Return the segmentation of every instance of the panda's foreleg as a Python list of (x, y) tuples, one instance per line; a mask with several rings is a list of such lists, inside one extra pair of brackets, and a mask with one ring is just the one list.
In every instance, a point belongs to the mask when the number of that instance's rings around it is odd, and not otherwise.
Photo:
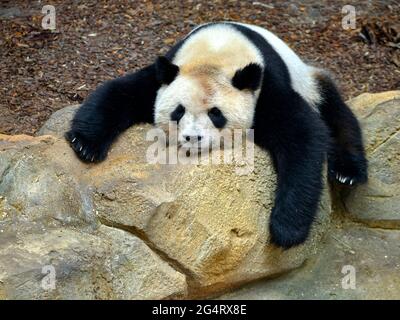
[(328, 75), (320, 75), (318, 78), (322, 96), (322, 100), (318, 107), (322, 118), (329, 128), (332, 139), (332, 147), (329, 153), (328, 160), (328, 177), (330, 181), (336, 181), (342, 184), (349, 185), (361, 184), (367, 181), (367, 161), (365, 154), (360, 126), (356, 118), (350, 109), (343, 100), (335, 85)]
[(296, 97), (280, 103), (270, 103), (271, 107), (269, 112), (257, 118), (255, 129), (255, 142), (269, 150), (277, 175), (277, 186), (275, 194), (275, 203), (271, 213), (269, 225), (271, 243), (281, 247), (288, 248), (301, 244), (307, 239), (317, 211), (323, 187), (323, 166), (326, 159), (329, 138), (326, 126), (316, 112), (310, 112), (310, 108), (301, 98)]
[(71, 123), (71, 128), (65, 135), (71, 146), (81, 160), (87, 162), (96, 162), (104, 160), (111, 145), (118, 135), (132, 125), (138, 123), (153, 123), (153, 110), (154, 102), (159, 85), (156, 79), (155, 65), (151, 65), (134, 73), (106, 82), (96, 89), (87, 99), (77, 111)]

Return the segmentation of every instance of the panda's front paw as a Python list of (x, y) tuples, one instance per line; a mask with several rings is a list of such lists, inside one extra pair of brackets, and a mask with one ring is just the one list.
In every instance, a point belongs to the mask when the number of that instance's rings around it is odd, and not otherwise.
[(282, 248), (287, 249), (299, 245), (303, 243), (307, 240), (309, 233), (311, 227), (304, 224), (300, 224), (296, 225), (294, 221), (286, 220), (281, 219), (278, 212), (275, 211), (273, 215), (272, 213), (269, 227), (270, 233), (270, 242), (275, 245)]
[(109, 144), (105, 143), (96, 143), (92, 142), (87, 139), (81, 134), (73, 130), (69, 130), (65, 135), (66, 140), (69, 142), (71, 147), (75, 152), (80, 159), (85, 162), (101, 162), (106, 158), (109, 146)]
[(347, 152), (342, 152), (336, 156), (334, 160), (329, 161), (328, 172), (328, 177), (330, 181), (339, 183), (343, 185), (352, 186), (358, 185), (366, 182), (368, 178), (367, 175), (367, 161), (363, 154), (354, 155)]

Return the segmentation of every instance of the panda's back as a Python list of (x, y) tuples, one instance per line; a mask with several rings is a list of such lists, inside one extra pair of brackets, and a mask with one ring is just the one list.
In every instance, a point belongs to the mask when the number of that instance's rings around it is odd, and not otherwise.
[(305, 64), (295, 52), (283, 41), (274, 34), (267, 30), (261, 27), (253, 25), (233, 22), (222, 22), (220, 23), (212, 23), (201, 25), (193, 30), (179, 45), (173, 58), (173, 62), (179, 66), (184, 70), (194, 68), (200, 65), (211, 64), (216, 65), (222, 69), (229, 76), (233, 76), (235, 71), (251, 63), (257, 63), (264, 67), (269, 62), (275, 64), (277, 60), (271, 56), (260, 50), (260, 44), (256, 45), (250, 37), (241, 31), (246, 29), (261, 36), (275, 52), (284, 63), (289, 74), (292, 88), (302, 96), (302, 97), (314, 107), (320, 100), (320, 94), (315, 76), (319, 71), (315, 68)]

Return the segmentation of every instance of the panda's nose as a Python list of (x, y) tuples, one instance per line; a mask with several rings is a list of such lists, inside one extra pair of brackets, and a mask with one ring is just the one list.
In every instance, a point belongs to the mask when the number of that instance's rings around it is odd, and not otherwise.
[(202, 140), (202, 136), (196, 135), (198, 136), (185, 135), (184, 137), (186, 141), (191, 142), (198, 142)]

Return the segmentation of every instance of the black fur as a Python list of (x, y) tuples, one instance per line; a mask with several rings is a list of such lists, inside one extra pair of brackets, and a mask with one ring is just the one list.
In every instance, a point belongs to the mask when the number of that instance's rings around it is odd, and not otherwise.
[(262, 36), (247, 28), (235, 25), (235, 27), (250, 39), (258, 48), (264, 57), (265, 65), (261, 90), (257, 105), (253, 123), (255, 143), (270, 152), (278, 179), (274, 207), (271, 214), (269, 226), (271, 242), (283, 248), (288, 248), (303, 243), (307, 238), (316, 214), (323, 186), (322, 177), (323, 164), (329, 147), (329, 136), (326, 124), (301, 96), (292, 89), (290, 75), (284, 62)]
[(213, 107), (208, 111), (208, 115), (214, 126), (221, 129), (226, 125), (227, 121), (226, 117), (223, 114), (219, 108), (215, 107)]
[[(271, 214), (269, 226), (271, 242), (283, 248), (288, 248), (303, 243), (307, 238), (316, 214), (323, 186), (322, 175), (323, 164), (327, 154), (331, 179), (337, 174), (352, 178), (357, 182), (366, 182), (366, 164), (359, 125), (349, 108), (345, 105), (333, 84), (326, 79), (321, 79), (320, 84), (324, 97), (324, 102), (319, 106), (321, 116), (311, 108), (303, 98), (292, 89), (290, 77), (286, 66), (281, 58), (261, 35), (243, 26), (231, 25), (246, 36), (261, 52), (266, 63), (260, 84), (261, 76), (252, 64), (234, 76), (233, 83), (239, 89), (253, 89), (261, 87), (253, 124), (255, 136), (255, 143), (270, 152), (278, 176), (275, 204)], [(177, 44), (166, 54), (166, 58), (159, 58), (156, 63), (133, 74), (109, 82), (97, 89), (80, 108), (72, 122), (71, 130), (65, 135), (82, 161), (99, 161), (104, 159), (111, 144), (118, 134), (133, 124), (141, 122), (153, 123), (153, 110), (156, 93), (161, 84), (167, 84), (174, 80), (180, 69), (170, 62), (182, 45), (189, 37), (208, 25), (199, 28)]]
[(185, 108), (181, 105), (180, 105), (171, 113), (170, 117), (171, 121), (176, 121), (178, 124), (180, 120), (184, 115), (185, 113)]
[(256, 143), (270, 152), (278, 177), (278, 182), (276, 193), (275, 204), (270, 217), (270, 227), (271, 242), (284, 248), (288, 248), (302, 243), (306, 240), (315, 217), (323, 186), (322, 177), (322, 170), (328, 147), (329, 138), (326, 126), (316, 113), (311, 112), (309, 105), (294, 91), (290, 90), (285, 93), (277, 91), (265, 91), (260, 98), (260, 106), (257, 110), (254, 121), (255, 137)]
[(365, 156), (361, 131), (359, 124), (353, 113), (343, 100), (332, 80), (326, 75), (320, 75), (319, 80), (319, 85), (322, 93), (323, 99), (318, 107), (322, 117), (329, 128), (333, 143), (329, 152), (328, 159), (328, 177), (330, 181), (335, 181), (347, 185), (353, 185), (367, 182), (367, 160)]
[(262, 69), (258, 64), (252, 63), (242, 69), (237, 71), (234, 76), (232, 80), (232, 85), (240, 90), (248, 89), (254, 91), (258, 89), (260, 85), (262, 74)]
[(322, 179), (322, 173), (323, 165), (329, 145), (329, 138), (326, 126), (317, 113), (313, 112), (310, 107), (295, 91), (288, 87), (282, 88), (271, 84), (278, 83), (273, 73), (265, 72), (264, 76), (265, 80), (264, 84), (265, 88), (260, 96), (254, 120), (255, 138), (256, 143), (270, 152), (278, 177), (278, 182), (276, 193), (275, 204), (270, 217), (270, 232), (271, 242), (286, 249), (302, 243), (306, 240), (315, 217), (323, 186)]
[(160, 86), (157, 80), (156, 69), (153, 64), (139, 71), (107, 82), (102, 85), (92, 94), (88, 98), (78, 110), (73, 119), (71, 124), (71, 128), (65, 135), (70, 144), (81, 160), (88, 162), (96, 162), (104, 160), (111, 145), (118, 135), (132, 125), (138, 123), (153, 123), (153, 110), (156, 93)]
[(179, 72), (179, 67), (173, 64), (165, 57), (160, 56), (162, 57), (158, 57), (155, 63), (156, 67), (156, 73), (159, 83), (164, 84), (170, 84), (176, 77)]

